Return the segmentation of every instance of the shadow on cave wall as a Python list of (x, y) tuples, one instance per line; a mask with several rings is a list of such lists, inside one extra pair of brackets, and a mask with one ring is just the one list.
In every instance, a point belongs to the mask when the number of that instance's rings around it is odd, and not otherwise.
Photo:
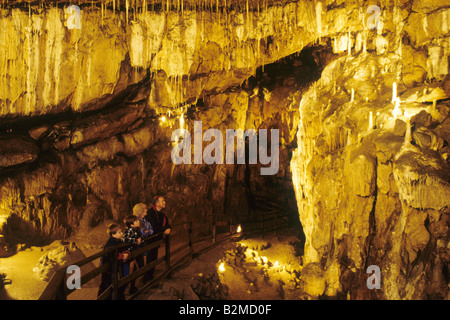
[[(261, 212), (275, 209), (286, 217), (289, 225), (297, 229), (299, 238), (305, 240), (299, 218), (290, 169), (290, 159), (295, 148), (298, 119), (298, 105), (302, 95), (314, 81), (318, 79), (324, 66), (334, 58), (329, 46), (307, 46), (302, 51), (256, 70), (256, 74), (243, 82), (240, 86), (231, 88), (224, 92), (203, 97), (187, 109), (186, 121), (191, 129), (194, 120), (203, 120), (204, 128), (216, 126), (218, 118), (220, 130), (236, 127), (236, 107), (246, 114), (246, 127), (257, 129), (279, 129), (282, 140), (279, 153), (279, 169), (276, 175), (263, 177), (260, 173), (261, 164), (205, 165), (175, 165), (170, 161), (173, 145), (170, 140), (171, 127), (163, 129), (151, 109), (140, 113), (141, 118), (123, 131), (118, 131), (117, 119), (122, 113), (121, 108), (128, 108), (127, 104), (114, 106), (110, 121), (108, 110), (100, 110), (98, 118), (92, 113), (80, 114), (74, 119), (70, 113), (54, 116), (49, 123), (40, 123), (27, 118), (2, 123), (2, 127), (8, 126), (8, 131), (25, 133), (39, 125), (46, 130), (36, 142), (42, 151), (36, 166), (27, 164), (3, 170), (4, 174), (17, 180), (19, 185), (31, 183), (39, 189), (39, 183), (45, 183), (45, 190), (40, 191), (47, 204), (41, 208), (39, 219), (34, 222), (25, 221), (32, 213), (23, 212), (20, 219), (11, 218), (5, 227), (11, 240), (26, 224), (40, 230), (33, 235), (45, 235), (42, 240), (46, 242), (85, 232), (108, 218), (121, 222), (130, 213), (137, 202), (150, 204), (155, 193), (166, 196), (169, 219), (174, 223), (191, 220), (201, 223), (209, 220), (213, 213), (232, 215), (239, 221), (257, 219)], [(111, 121), (113, 125), (109, 132), (100, 131), (100, 136), (84, 145), (65, 147), (65, 142), (79, 123), (95, 134), (99, 131), (86, 125), (95, 125), (97, 120), (102, 124)], [(133, 155), (127, 153), (127, 143), (139, 141), (147, 139), (150, 146), (141, 152)], [(22, 194), (15, 208), (26, 210), (29, 199)], [(240, 98), (245, 107), (235, 105)], [(29, 241), (21, 236), (17, 243)], [(149, 84), (145, 77), (141, 85)], [(33, 239), (33, 244), (39, 243), (38, 239)], [(133, 84), (135, 91), (141, 90)]]

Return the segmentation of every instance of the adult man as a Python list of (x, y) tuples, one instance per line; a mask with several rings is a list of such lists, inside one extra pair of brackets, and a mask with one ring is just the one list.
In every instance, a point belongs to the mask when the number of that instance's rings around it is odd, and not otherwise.
[[(160, 195), (156, 195), (153, 199), (153, 204), (151, 208), (147, 210), (147, 215), (143, 218), (150, 223), (152, 227), (153, 231), (153, 235), (157, 235), (153, 241), (157, 241), (161, 239), (165, 235), (169, 235), (171, 231), (171, 227), (168, 219), (165, 213), (165, 207), (166, 203), (164, 197)], [(157, 260), (159, 247), (151, 249), (148, 253), (147, 258), (147, 264)], [(145, 274), (144, 278), (144, 282), (148, 281), (153, 278), (154, 268), (150, 270)]]
[[(171, 230), (171, 226), (170, 225), (167, 217), (165, 213), (165, 209), (166, 203), (164, 197), (157, 194), (153, 199), (154, 204), (152, 206), (148, 211), (147, 209), (147, 214), (145, 217), (146, 220), (149, 221), (153, 229), (153, 234), (157, 234), (160, 233), (164, 233), (164, 235), (169, 235)], [(161, 234), (160, 239), (164, 236)]]

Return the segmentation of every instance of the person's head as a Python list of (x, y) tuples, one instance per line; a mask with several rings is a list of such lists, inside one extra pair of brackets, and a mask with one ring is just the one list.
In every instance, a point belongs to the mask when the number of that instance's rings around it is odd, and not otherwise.
[(156, 195), (153, 199), (154, 199), (154, 204), (156, 208), (158, 211), (165, 208), (166, 203), (164, 197), (160, 195)]
[(133, 227), (138, 227), (139, 225), (139, 220), (137, 216), (133, 215), (130, 215), (125, 218), (125, 224), (128, 228)]
[(117, 224), (112, 223), (112, 224), (109, 225), (107, 229), (107, 232), (110, 237), (112, 237), (120, 239), (123, 237), (123, 232), (121, 227)]
[(140, 218), (144, 217), (147, 211), (147, 205), (143, 203), (137, 203), (133, 208), (133, 215), (134, 215)]

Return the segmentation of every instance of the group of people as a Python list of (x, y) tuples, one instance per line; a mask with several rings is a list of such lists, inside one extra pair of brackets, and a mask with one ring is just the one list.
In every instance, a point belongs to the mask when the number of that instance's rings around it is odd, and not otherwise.
[[(126, 229), (115, 223), (109, 225), (107, 230), (109, 238), (102, 250), (124, 243), (130, 244), (119, 252), (118, 256), (114, 257), (114, 252), (102, 256), (100, 264), (103, 265), (109, 262), (118, 262), (119, 266), (118, 270), (122, 278), (152, 262), (157, 260), (159, 247), (154, 248), (135, 257), (131, 257), (132, 251), (141, 247), (146, 237), (154, 236), (151, 241), (157, 241), (168, 235), (171, 231), (171, 227), (165, 211), (166, 202), (163, 196), (158, 195), (153, 198), (153, 204), (148, 208), (146, 204), (142, 203), (136, 204), (133, 208), (133, 214), (126, 217), (124, 221)], [(98, 293), (99, 297), (112, 283), (112, 263), (109, 269), (102, 273), (102, 278)], [(149, 281), (153, 278), (154, 268), (152, 268), (144, 274), (143, 279), (144, 283)], [(124, 299), (127, 285), (118, 289), (118, 299)], [(129, 294), (132, 294), (136, 292), (135, 280), (130, 282)]]

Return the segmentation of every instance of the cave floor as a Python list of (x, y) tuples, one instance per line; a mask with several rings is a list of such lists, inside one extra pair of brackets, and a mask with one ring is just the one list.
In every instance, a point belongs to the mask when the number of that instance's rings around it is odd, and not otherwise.
[[(286, 230), (278, 235), (274, 234), (267, 235), (263, 238), (259, 236), (226, 241), (216, 245), (214, 248), (196, 256), (188, 263), (158, 285), (148, 290), (137, 298), (145, 300), (278, 300), (286, 300), (309, 299), (307, 295), (303, 292), (299, 276), (303, 267), (301, 258), (296, 252), (295, 244), (300, 243), (291, 230)], [(223, 262), (223, 269), (219, 268)]]
[[(303, 294), (298, 282), (298, 276), (302, 268), (301, 259), (296, 253), (294, 244), (299, 242), (292, 231), (288, 229), (277, 235), (273, 233), (266, 235), (263, 239), (259, 236), (249, 238), (243, 237), (218, 243), (213, 248), (196, 255), (188, 262), (175, 270), (169, 278), (150, 288), (136, 298), (144, 300), (169, 300), (226, 299), (235, 300), (296, 299), (301, 298)], [(0, 290), (0, 300), (37, 300), (48, 283), (40, 279), (33, 270), (41, 257), (45, 254), (46, 248), (32, 247), (25, 249), (10, 257), (0, 259), (0, 272), (5, 273), (13, 283)], [(105, 226), (110, 222), (107, 221), (85, 234), (71, 237), (66, 241), (73, 241), (86, 257), (94, 254), (100, 251), (107, 239), (105, 232)], [(68, 300), (95, 300), (100, 280), (99, 276), (68, 296)], [(221, 273), (218, 269), (220, 262), (224, 262), (225, 271)], [(156, 270), (156, 275), (165, 267), (162, 263)], [(136, 284), (138, 288), (142, 286), (139, 277)], [(174, 243), (171, 248), (176, 249), (178, 244)], [(159, 248), (161, 257), (164, 248)], [(99, 259), (93, 264), (98, 266)], [(178, 261), (175, 256), (173, 261)], [(202, 242), (198, 244), (202, 248)]]

